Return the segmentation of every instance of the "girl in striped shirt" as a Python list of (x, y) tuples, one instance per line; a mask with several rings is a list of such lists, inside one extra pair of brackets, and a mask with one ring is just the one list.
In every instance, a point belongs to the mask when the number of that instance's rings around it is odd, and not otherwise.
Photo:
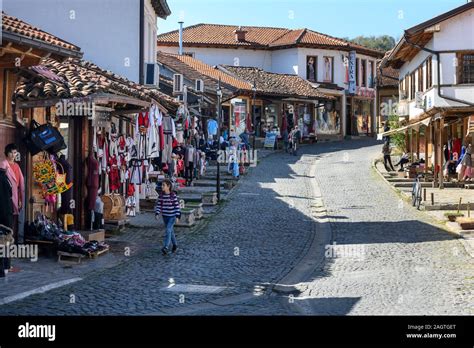
[(156, 202), (155, 209), (155, 217), (158, 221), (160, 213), (162, 215), (164, 223), (165, 223), (166, 231), (164, 239), (164, 246), (162, 250), (163, 255), (167, 255), (169, 252), (169, 247), (172, 242), (172, 252), (175, 253), (177, 249), (177, 245), (176, 238), (174, 232), (174, 224), (178, 221), (181, 216), (181, 212), (178, 198), (176, 194), (172, 190), (172, 184), (170, 180), (164, 180), (162, 187), (162, 192), (158, 198)]

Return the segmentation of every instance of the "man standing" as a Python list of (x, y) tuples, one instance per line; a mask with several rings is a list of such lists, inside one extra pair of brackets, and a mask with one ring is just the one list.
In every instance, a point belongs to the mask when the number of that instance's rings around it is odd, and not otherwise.
[(4, 169), (12, 187), (11, 199), (13, 206), (13, 225), (14, 237), (15, 241), (18, 241), (18, 219), (22, 206), (24, 195), (25, 188), (24, 187), (24, 178), (20, 166), (16, 162), (19, 154), (17, 146), (14, 144), (8, 144), (5, 148), (4, 154), (7, 158), (0, 163), (0, 168)]
[[(11, 197), (12, 193), (12, 189), (5, 170), (0, 168), (0, 246), (6, 247), (8, 242), (7, 241), (8, 237), (4, 234), (6, 231), (11, 229), (13, 223), (13, 219), (12, 215), (13, 211), (13, 206)], [(8, 258), (4, 257), (0, 257), (0, 277), (4, 277), (10, 268), (10, 262)]]

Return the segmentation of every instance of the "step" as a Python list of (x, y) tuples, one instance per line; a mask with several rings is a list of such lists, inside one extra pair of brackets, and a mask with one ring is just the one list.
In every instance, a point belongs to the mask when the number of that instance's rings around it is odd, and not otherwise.
[(461, 236), (466, 239), (474, 239), (474, 230), (462, 230), (460, 231), (459, 232), (460, 236)]
[(179, 199), (181, 199), (185, 201), (185, 204), (189, 202), (193, 202), (200, 203), (202, 202), (202, 194), (201, 194), (182, 193), (178, 194)]
[[(215, 180), (200, 179), (193, 182), (195, 188), (196, 187), (216, 187), (217, 183), (216, 180)], [(221, 180), (220, 185), (222, 187), (224, 186), (225, 182), (225, 180)]]
[[(203, 194), (207, 193), (216, 192), (216, 188), (214, 187), (184, 187), (179, 189), (178, 194), (181, 198), (181, 194)], [(226, 194), (230, 191), (226, 189), (221, 189), (221, 194)]]

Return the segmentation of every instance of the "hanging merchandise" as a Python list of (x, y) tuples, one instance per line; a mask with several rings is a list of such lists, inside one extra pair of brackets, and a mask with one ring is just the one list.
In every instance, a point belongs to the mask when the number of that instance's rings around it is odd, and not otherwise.
[(54, 127), (50, 124), (39, 125), (35, 120), (32, 120), (30, 133), (24, 140), (25, 143), (29, 151), (34, 155), (35, 155), (41, 151), (47, 151), (50, 153), (56, 153), (67, 148), (63, 137), (60, 133), (58, 129)]
[(129, 216), (133, 217), (136, 216), (136, 198), (133, 196), (129, 196), (126, 201), (126, 215)]
[(142, 170), (143, 160), (139, 159), (132, 159), (130, 162), (129, 166), (130, 174), (130, 183), (139, 185), (142, 184), (143, 180), (143, 174)]
[(171, 162), (172, 146), (173, 136), (174, 122), (170, 116), (164, 116), (163, 119), (164, 145), (162, 162), (165, 163), (169, 164)]
[(137, 141), (138, 158), (143, 159), (147, 158), (148, 154), (147, 153), (147, 139), (148, 129), (150, 125), (149, 112), (142, 112), (138, 114), (137, 121), (138, 136)]
[(150, 108), (149, 117), (149, 127), (147, 131), (147, 158), (155, 158), (159, 157), (159, 131), (157, 123), (158, 123), (158, 116), (160, 112), (156, 105), (154, 105)]
[[(74, 185), (71, 183), (66, 183), (66, 175), (64, 169), (60, 163), (46, 157), (42, 160), (34, 164), (33, 169), (33, 175), (37, 183), (40, 184), (44, 196), (49, 195), (54, 195), (63, 193), (70, 189)], [(49, 202), (53, 203), (57, 202), (56, 201), (55, 197), (54, 200), (49, 198)], [(61, 166), (61, 172), (57, 169)]]
[(110, 167), (109, 172), (109, 179), (110, 191), (115, 191), (119, 190), (120, 186), (120, 178), (119, 169), (117, 161), (117, 159), (115, 156), (111, 156), (109, 162)]

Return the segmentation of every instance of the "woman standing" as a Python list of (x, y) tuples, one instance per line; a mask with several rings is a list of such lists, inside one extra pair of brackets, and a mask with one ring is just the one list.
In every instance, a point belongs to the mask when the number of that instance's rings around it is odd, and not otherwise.
[(472, 146), (473, 145), (469, 144), (466, 149), (466, 151), (463, 158), (461, 163), (463, 167), (465, 167), (464, 173), (463, 176), (463, 181), (472, 179), (472, 154), (471, 156), (472, 150)]
[(162, 215), (166, 230), (164, 240), (164, 246), (161, 250), (164, 255), (168, 255), (170, 244), (172, 244), (172, 252), (175, 253), (177, 249), (177, 243), (174, 231), (174, 226), (176, 222), (178, 222), (181, 216), (181, 212), (178, 197), (172, 190), (172, 184), (170, 180), (167, 179), (162, 182), (162, 192), (157, 199), (155, 209), (155, 218), (158, 220), (160, 214)]

